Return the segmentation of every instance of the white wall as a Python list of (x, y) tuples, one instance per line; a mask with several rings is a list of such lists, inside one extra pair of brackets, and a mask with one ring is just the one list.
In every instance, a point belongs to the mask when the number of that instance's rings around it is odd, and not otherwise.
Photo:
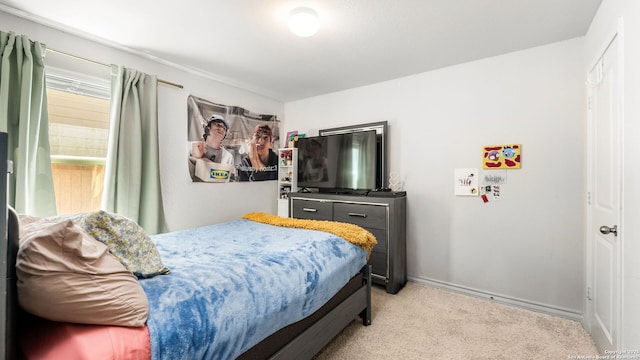
[(640, 70), (640, 2), (636, 0), (604, 0), (585, 38), (585, 73), (602, 50), (606, 38), (616, 29), (618, 20), (622, 18), (623, 26), (622, 41), (624, 52), (624, 91), (623, 108), (624, 124), (623, 147), (623, 217), (621, 225), (622, 257), (622, 283), (624, 289), (622, 295), (622, 316), (621, 349), (631, 350), (640, 349), (640, 225), (639, 219), (640, 213), (640, 149), (637, 145), (640, 141)]
[[(455, 66), (395, 80), (285, 104), (285, 130), (300, 130), (315, 134), (319, 128), (387, 120), (390, 126), (390, 169), (401, 174), (408, 194), (407, 240), (408, 244), (408, 275), (415, 280), (425, 280), (487, 293), (508, 300), (538, 306), (579, 318), (583, 311), (584, 165), (584, 105), (583, 38), (572, 40)], [(508, 183), (502, 187), (502, 199), (484, 204), (479, 197), (454, 197), (454, 168), (481, 167), (481, 146), (507, 143), (522, 143), (522, 169), (508, 171)]]
[(187, 134), (187, 97), (191, 94), (216, 102), (229, 105), (236, 105), (259, 113), (274, 114), (281, 118), (283, 113), (283, 103), (215, 81), (123, 51), (40, 25), (0, 11), (0, 30), (28, 36), (32, 40), (40, 41), (51, 48), (101, 62), (118, 64), (137, 69), (149, 74), (155, 74), (161, 79), (181, 84), (185, 89), (180, 89), (159, 83), (158, 89), (161, 178), (166, 216), (170, 230), (174, 230), (240, 218), (243, 214), (250, 211), (263, 211), (276, 214), (277, 187), (275, 182), (219, 184), (192, 183), (188, 173), (186, 152)]

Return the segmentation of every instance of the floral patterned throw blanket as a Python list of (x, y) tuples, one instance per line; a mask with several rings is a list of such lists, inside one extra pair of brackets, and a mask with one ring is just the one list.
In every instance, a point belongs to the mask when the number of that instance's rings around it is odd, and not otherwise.
[(147, 321), (151, 340), (152, 359), (234, 359), (274, 332), (311, 314), (322, 306), (366, 264), (368, 251), (331, 233), (312, 230), (277, 226), (244, 219), (224, 223), (151, 236), (166, 266), (171, 269), (170, 274), (139, 280), (149, 300), (149, 317)]

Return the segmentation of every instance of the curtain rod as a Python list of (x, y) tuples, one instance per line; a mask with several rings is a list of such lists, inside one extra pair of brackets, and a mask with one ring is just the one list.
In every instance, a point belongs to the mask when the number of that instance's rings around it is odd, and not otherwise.
[[(46, 48), (46, 50), (78, 59), (86, 61), (100, 65), (108, 67), (112, 66), (111, 65), (87, 58), (72, 54), (58, 50), (50, 48)], [(182, 89), (183, 89), (183, 85), (175, 83), (160, 79), (156, 80), (161, 83), (162, 83)]]

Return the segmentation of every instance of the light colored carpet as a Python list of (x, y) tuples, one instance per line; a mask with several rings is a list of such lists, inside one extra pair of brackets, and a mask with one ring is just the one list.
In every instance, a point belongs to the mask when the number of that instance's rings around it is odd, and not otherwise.
[(372, 290), (372, 325), (366, 327), (356, 319), (316, 356), (314, 360), (339, 359), (546, 359), (567, 359), (573, 355), (594, 358), (598, 354), (592, 339), (579, 322), (493, 302), (489, 300), (447, 291), (410, 282), (396, 295), (387, 294), (383, 288), (375, 286)]

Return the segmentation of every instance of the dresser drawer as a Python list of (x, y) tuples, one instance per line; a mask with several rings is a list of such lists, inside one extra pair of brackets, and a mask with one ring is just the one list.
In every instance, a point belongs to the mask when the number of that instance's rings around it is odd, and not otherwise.
[(375, 251), (383, 252), (386, 253), (388, 248), (387, 243), (386, 229), (375, 229), (369, 228), (365, 230), (367, 230), (371, 232), (376, 238), (377, 242), (376, 246), (374, 248)]
[(325, 202), (309, 200), (292, 199), (293, 215), (294, 218), (304, 219), (323, 220), (333, 220), (333, 203), (329, 202)]
[(373, 251), (370, 256), (369, 263), (372, 269), (372, 273), (383, 277), (387, 277), (387, 258), (386, 253), (376, 252), (378, 251)]
[(337, 221), (355, 224), (366, 228), (381, 229), (386, 229), (386, 207), (381, 206), (345, 203), (334, 203), (334, 220)]

